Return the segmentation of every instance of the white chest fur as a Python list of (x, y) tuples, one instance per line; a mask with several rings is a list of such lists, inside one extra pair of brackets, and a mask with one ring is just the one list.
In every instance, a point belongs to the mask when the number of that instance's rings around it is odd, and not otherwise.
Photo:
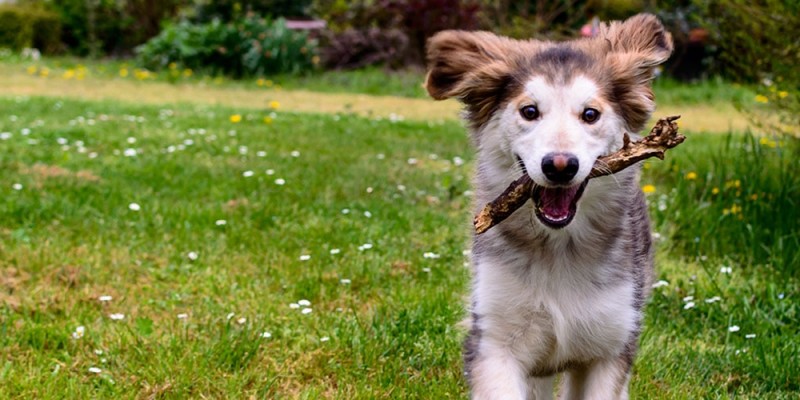
[(604, 275), (613, 274), (613, 266), (600, 263), (593, 265), (520, 265), (507, 255), (502, 258), (484, 258), (476, 265), (477, 277), (474, 288), (475, 302), (475, 314), (479, 316), (478, 322), (484, 344), (493, 344), (507, 348), (522, 365), (532, 371), (556, 371), (574, 363), (586, 363), (599, 358), (612, 357), (620, 352), (637, 326), (638, 312), (634, 307), (634, 288), (631, 280), (611, 279)]

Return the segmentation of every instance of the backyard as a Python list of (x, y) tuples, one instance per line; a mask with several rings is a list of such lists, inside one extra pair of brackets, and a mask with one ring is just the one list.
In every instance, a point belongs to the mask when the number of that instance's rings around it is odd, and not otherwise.
[[(214, 79), (182, 72), (178, 82), (116, 63), (50, 57), (37, 62), (7, 58), (0, 66), (0, 192), (0, 398), (342, 398), (465, 398), (460, 349), (467, 288), (471, 199), (472, 152), (455, 103), (436, 103), (423, 97), (420, 72), (389, 74), (379, 69), (318, 74), (310, 78)], [(797, 264), (800, 259), (798, 141), (750, 132), (747, 120), (730, 105), (733, 98), (758, 106), (750, 89), (714, 80), (693, 86), (667, 81), (656, 82), (657, 116), (683, 114), (680, 125), (689, 140), (661, 161), (647, 161), (642, 181), (654, 223), (658, 271), (631, 385), (631, 398), (796, 398), (800, 389), (800, 356)]]

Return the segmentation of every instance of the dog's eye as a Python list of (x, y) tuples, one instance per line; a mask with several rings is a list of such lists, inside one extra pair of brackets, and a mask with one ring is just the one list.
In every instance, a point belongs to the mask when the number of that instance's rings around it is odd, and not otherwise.
[(600, 115), (599, 111), (593, 108), (586, 108), (583, 112), (582, 116), (582, 120), (587, 123), (591, 124), (595, 122), (599, 119)]
[(531, 121), (539, 118), (539, 111), (537, 107), (533, 105), (526, 105), (520, 109), (520, 112), (521, 116), (527, 120)]

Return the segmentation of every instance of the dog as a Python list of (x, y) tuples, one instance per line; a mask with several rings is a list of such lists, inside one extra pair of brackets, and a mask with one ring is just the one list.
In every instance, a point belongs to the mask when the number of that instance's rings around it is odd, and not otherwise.
[(642, 324), (642, 312), (650, 287), (654, 268), (650, 226), (645, 199), (639, 185), (640, 165), (609, 176), (587, 179), (597, 158), (621, 149), (625, 131), (635, 140), (655, 109), (652, 87), (656, 67), (668, 59), (673, 49), (672, 37), (654, 15), (640, 14), (626, 20), (602, 24), (596, 36), (561, 42), (510, 39), (486, 32), (442, 31), (430, 38), (427, 49), (428, 70), (424, 86), (435, 100), (455, 98), (464, 104), (464, 117), (477, 151), (474, 198), (476, 209), (496, 198), (514, 180), (526, 172), (537, 185), (532, 200), (495, 228), (473, 238), (470, 326), (464, 345), (464, 372), (474, 400), (553, 399), (555, 376), (562, 373), (558, 393), (561, 399), (627, 399), (629, 382)]

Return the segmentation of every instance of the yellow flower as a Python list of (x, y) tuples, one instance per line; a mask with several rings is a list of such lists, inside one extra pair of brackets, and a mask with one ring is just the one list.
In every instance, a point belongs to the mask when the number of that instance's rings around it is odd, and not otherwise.
[(274, 101), (274, 100), (269, 103), (269, 107), (274, 110), (276, 110), (280, 107), (280, 103), (278, 101)]
[(274, 85), (273, 81), (270, 80), (266, 80), (264, 83), (265, 86), (268, 87), (272, 87)]
[(730, 209), (730, 213), (732, 214), (736, 214), (741, 212), (742, 210), (742, 208), (736, 204), (733, 204)]
[(40, 69), (39, 74), (42, 77), (48, 77), (50, 72), (50, 71), (48, 68), (44, 67)]
[(264, 79), (258, 79), (257, 82), (257, 86), (260, 86), (258, 87), (264, 86), (265, 82)]
[(755, 96), (755, 101), (759, 103), (768, 103), (769, 99), (765, 96), (760, 94)]
[(269, 116), (267, 116), (263, 118), (263, 122), (266, 124), (272, 124), (273, 120), (273, 118)]
[(645, 185), (642, 187), (642, 191), (646, 194), (653, 193), (656, 191), (656, 187), (653, 185), (647, 184), (649, 185)]
[(74, 69), (69, 69), (65, 71), (62, 76), (63, 78), (68, 80), (74, 78), (76, 74)]
[(758, 194), (755, 193), (750, 196), (750, 200), (755, 201), (758, 199)]
[(318, 65), (320, 62), (320, 57), (315, 55), (316, 56), (313, 56), (311, 60), (313, 65)]
[(191, 77), (193, 74), (193, 70), (188, 68), (183, 71), (183, 76), (189, 78), (187, 77)]
[(229, 117), (231, 123), (237, 123), (241, 122), (242, 118), (243, 117), (239, 114), (233, 114), (235, 115), (231, 115), (230, 118)]
[(174, 70), (177, 69), (177, 63), (173, 62), (169, 63), (168, 67), (170, 70)]
[(778, 93), (778, 97), (782, 99), (787, 97), (790, 94), (786, 91), (781, 91), (779, 92)]
[(26, 70), (29, 75), (35, 75), (38, 69), (36, 66), (28, 66)]
[(129, 72), (127, 68), (123, 68), (119, 70), (119, 76), (124, 78), (128, 76), (129, 74)]
[(720, 191), (718, 187), (713, 187), (711, 191), (712, 195), (717, 195)]
[(685, 178), (688, 180), (693, 180), (697, 179), (697, 174), (694, 172), (690, 172), (686, 174)]

